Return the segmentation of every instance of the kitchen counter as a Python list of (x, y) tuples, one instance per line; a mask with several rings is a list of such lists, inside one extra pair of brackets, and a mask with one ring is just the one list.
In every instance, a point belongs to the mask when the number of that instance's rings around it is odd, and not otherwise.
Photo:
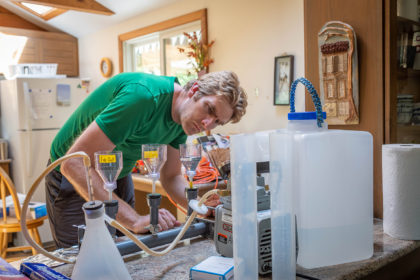
[[(404, 279), (404, 273), (408, 273), (412, 270), (420, 271), (420, 245), (420, 241), (413, 241), (401, 240), (393, 238), (383, 232), (382, 220), (374, 219), (374, 254), (370, 259), (349, 263), (313, 269), (305, 269), (298, 266), (297, 273), (319, 279), (344, 279), (348, 280), (355, 279), (384, 279), (381, 275), (385, 272), (388, 277), (387, 279)], [(400, 265), (394, 268), (394, 263), (404, 259), (407, 264), (413, 261), (412, 259), (417, 259), (413, 267), (408, 267), (404, 268)], [(401, 270), (406, 269), (406, 271)]]
[[(297, 274), (301, 276), (295, 279), (384, 279), (381, 273), (386, 273), (387, 276), (394, 276), (386, 279), (403, 279), (403, 274), (410, 272), (401, 268), (401, 260), (406, 264), (411, 262), (414, 263), (415, 269), (419, 269), (420, 241), (408, 241), (395, 239), (383, 233), (382, 224), (381, 220), (375, 219), (374, 224), (374, 254), (370, 259), (356, 262), (314, 269), (305, 269), (297, 266)], [(214, 244), (211, 240), (198, 238), (190, 241), (191, 245), (185, 245), (182, 241), (180, 245), (168, 254), (161, 257), (146, 256), (142, 253), (134, 254), (125, 258), (127, 268), (134, 279), (140, 279), (145, 280), (150, 279), (189, 279), (189, 269), (193, 266), (210, 256), (217, 255)], [(72, 265), (63, 265), (54, 269), (70, 277), (72, 269)], [(272, 279), (270, 275), (258, 279)], [(397, 264), (397, 269), (392, 268), (394, 264)]]

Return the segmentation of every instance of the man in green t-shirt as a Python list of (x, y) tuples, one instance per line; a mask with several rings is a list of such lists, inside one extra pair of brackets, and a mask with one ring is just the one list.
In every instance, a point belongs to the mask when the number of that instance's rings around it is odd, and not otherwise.
[[(94, 163), (93, 154), (98, 151), (123, 151), (123, 168), (117, 180), (117, 189), (114, 190), (113, 199), (118, 200), (119, 207), (116, 219), (127, 228), (136, 233), (145, 233), (150, 222), (150, 216), (139, 216), (134, 209), (134, 189), (130, 173), (137, 160), (141, 159), (141, 144), (167, 144), (167, 160), (160, 173), (160, 180), (166, 192), (180, 205), (188, 207), (184, 192), (187, 182), (182, 176), (178, 145), (185, 142), (187, 136), (231, 122), (238, 122), (245, 113), (248, 99), (235, 74), (226, 70), (207, 74), (181, 88), (176, 78), (139, 73), (122, 73), (113, 77), (92, 92), (70, 117), (55, 137), (50, 150), (50, 160), (54, 161), (66, 154), (82, 151), (88, 154)], [(66, 161), (46, 176), (46, 192), (48, 213), (53, 237), (58, 247), (67, 247), (77, 244), (77, 229), (74, 225), (84, 224), (82, 205), (88, 198), (85, 171), (82, 160), (78, 157)], [(103, 201), (108, 199), (108, 193), (103, 187), (103, 182), (92, 166), (92, 186), (94, 199)], [(163, 231), (181, 225), (167, 209), (159, 209), (159, 225)]]

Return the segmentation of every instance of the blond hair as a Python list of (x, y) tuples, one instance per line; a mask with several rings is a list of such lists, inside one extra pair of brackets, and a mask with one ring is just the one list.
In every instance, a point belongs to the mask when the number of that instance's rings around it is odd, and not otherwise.
[(247, 103), (247, 95), (243, 88), (239, 84), (239, 80), (237, 76), (234, 72), (228, 71), (221, 71), (219, 72), (214, 72), (206, 74), (196, 80), (191, 80), (184, 86), (184, 90), (187, 92), (192, 86), (196, 81), (198, 86), (199, 90), (194, 96), (194, 100), (197, 100), (203, 96), (214, 95), (221, 96), (225, 97), (231, 106), (233, 110), (232, 116), (230, 120), (233, 124), (239, 122), (242, 117), (246, 112)]

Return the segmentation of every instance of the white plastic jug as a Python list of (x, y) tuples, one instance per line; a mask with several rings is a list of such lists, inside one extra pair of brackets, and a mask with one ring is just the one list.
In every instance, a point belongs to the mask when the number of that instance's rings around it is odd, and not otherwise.
[(99, 201), (89, 201), (82, 206), (85, 213), (86, 223), (86, 229), (80, 251), (72, 273), (72, 280), (83, 280), (87, 279), (94, 280), (98, 279), (105, 280), (125, 280), (132, 279), (112, 238), (105, 224), (104, 217), (104, 210), (103, 203)]
[[(369, 258), (373, 255), (373, 153), (372, 136), (368, 132), (344, 130), (329, 130), (323, 119), (326, 114), (322, 112), (319, 98), (312, 84), (304, 78), (300, 78), (292, 84), (290, 101), (291, 111), (288, 116), (289, 121), (287, 129), (277, 131), (270, 136), (270, 145), (288, 147), (284, 149), (270, 149), (270, 160), (277, 160), (281, 167), (276, 170), (279, 174), (270, 174), (274, 177), (281, 177), (280, 183), (292, 185), (294, 192), (297, 227), (298, 251), (297, 263), (306, 268), (313, 268), (361, 260)], [(294, 95), (296, 87), (299, 82), (303, 83), (311, 93), (317, 112), (295, 113), (294, 104)]]

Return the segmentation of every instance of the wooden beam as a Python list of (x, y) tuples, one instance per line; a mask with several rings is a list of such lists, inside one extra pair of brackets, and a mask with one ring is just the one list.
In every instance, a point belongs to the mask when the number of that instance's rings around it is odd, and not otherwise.
[(64, 13), (69, 10), (55, 8), (54, 9), (45, 13), (41, 16), (43, 19), (47, 21), (55, 17)]
[(84, 12), (100, 14), (107, 15), (112, 15), (115, 13), (94, 0), (76, 0), (78, 1), (70, 0), (11, 0), (17, 2), (23, 2), (41, 5), (53, 7), (61, 9), (74, 10)]
[(46, 30), (22, 18), (10, 11), (5, 8), (1, 7), (0, 8), (0, 26), (16, 28), (29, 29), (42, 31)]

